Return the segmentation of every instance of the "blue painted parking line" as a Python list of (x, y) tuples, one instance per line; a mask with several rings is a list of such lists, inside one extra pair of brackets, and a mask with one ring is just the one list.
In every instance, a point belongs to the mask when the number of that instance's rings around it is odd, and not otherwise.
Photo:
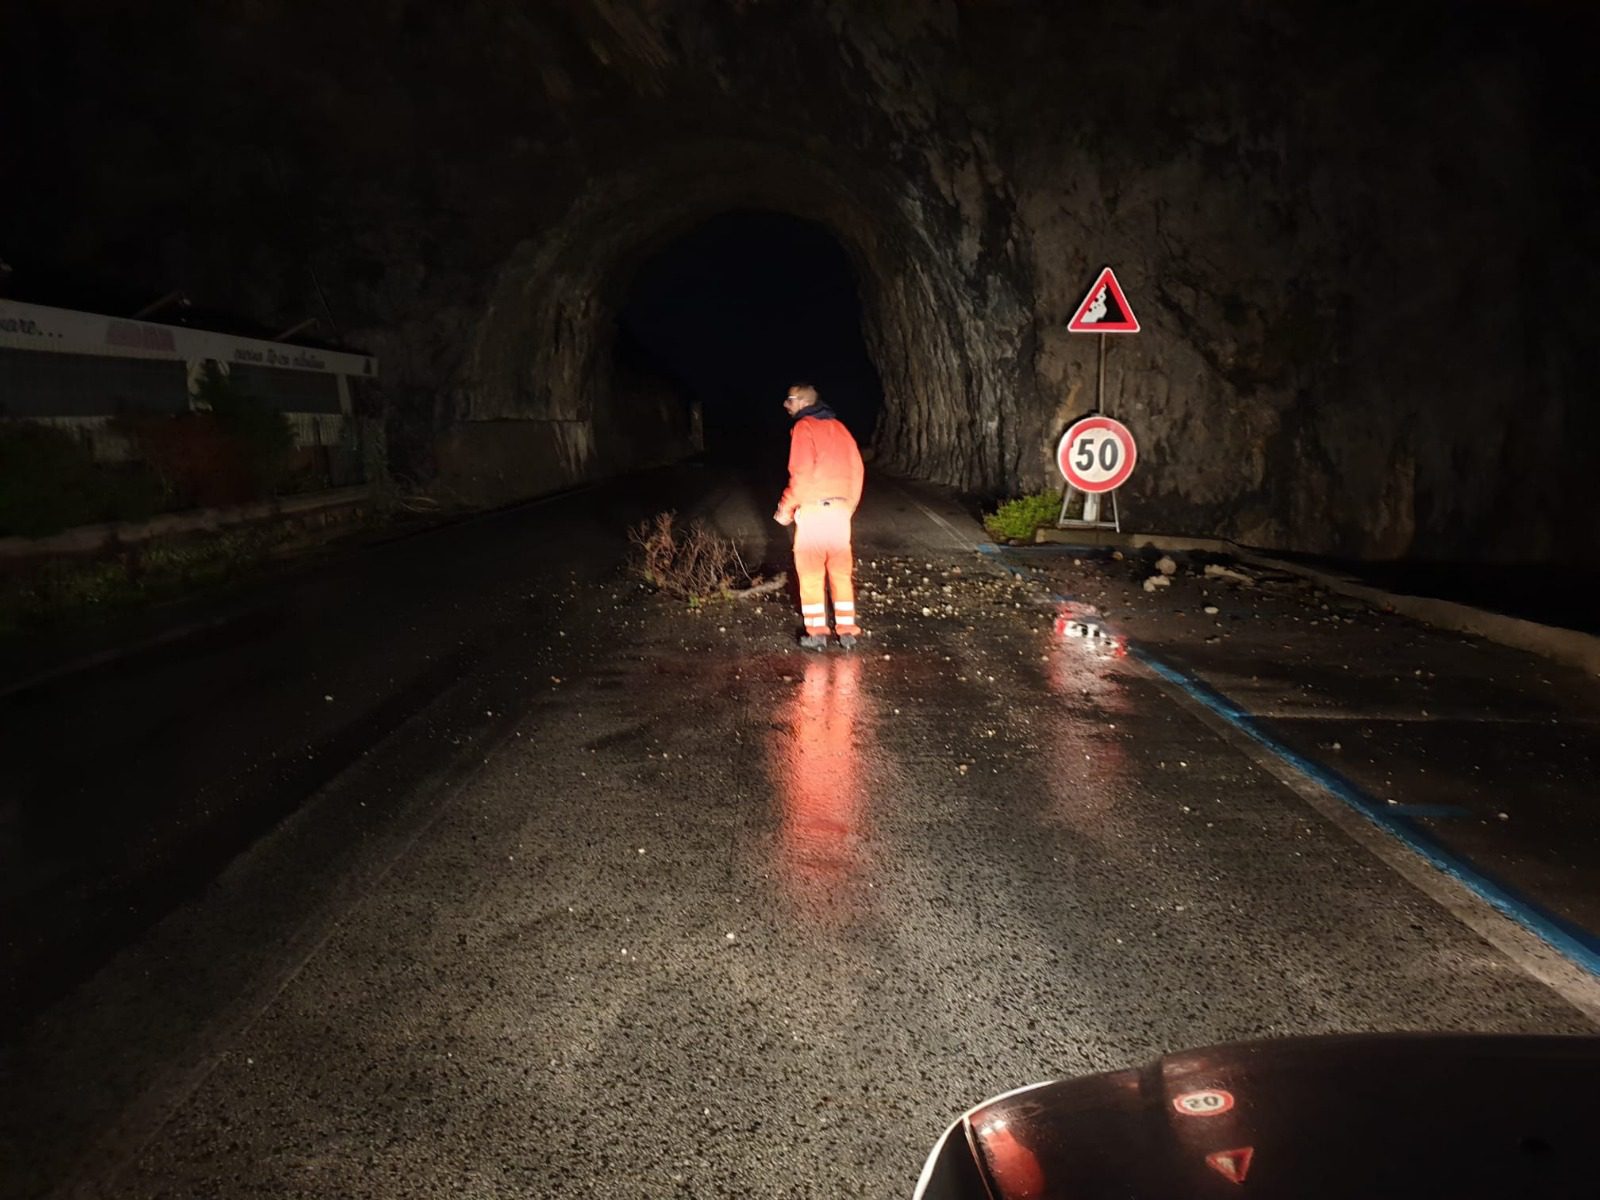
[[(1416, 821), (1433, 817), (1468, 815), (1464, 810), (1453, 812), (1454, 806), (1391, 806), (1376, 799), (1343, 775), (1291, 749), (1261, 728), (1252, 714), (1221, 693), (1130, 643), (1127, 651), (1160, 677), (1170, 682), (1306, 778), (1318, 785), (1509, 918), (1590, 974), (1600, 977), (1600, 936), (1554, 912), (1440, 842)], [(978, 547), (1012, 573), (1021, 576), (1027, 573), (998, 558), (1003, 548), (987, 543)], [(1067, 597), (1052, 595), (1056, 603), (1073, 603)]]
[(1179, 687), (1202, 705), (1221, 716), (1270, 752), (1412, 849), (1430, 863), (1590, 973), (1600, 977), (1600, 937), (1548, 909), (1439, 842), (1409, 816), (1393, 811), (1337, 772), (1299, 754), (1262, 730), (1251, 716), (1221, 694), (1134, 646), (1129, 651), (1158, 675)]

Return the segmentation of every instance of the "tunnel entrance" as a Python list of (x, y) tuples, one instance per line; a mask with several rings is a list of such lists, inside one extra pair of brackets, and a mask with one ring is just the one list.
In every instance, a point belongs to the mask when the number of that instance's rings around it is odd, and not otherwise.
[(775, 213), (743, 211), (720, 214), (665, 246), (638, 269), (618, 318), (617, 370), (660, 376), (702, 406), (707, 453), (720, 460), (769, 468), (786, 456), (788, 419), (781, 402), (790, 383), (811, 381), (863, 446), (870, 442), (883, 403), (882, 380), (865, 346), (857, 278), (844, 248), (823, 225)]

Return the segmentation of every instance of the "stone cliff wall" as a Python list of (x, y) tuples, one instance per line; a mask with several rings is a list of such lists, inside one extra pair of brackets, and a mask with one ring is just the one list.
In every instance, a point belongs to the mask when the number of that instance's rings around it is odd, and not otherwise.
[(1093, 396), (1093, 340), (1064, 333), (1070, 311), (1102, 263), (1115, 264), (1147, 332), (1116, 343), (1109, 365), (1110, 406), (1142, 436), (1143, 464), (1124, 497), (1134, 523), (1302, 549), (1373, 556), (1548, 558), (1597, 549), (1580, 457), (1549, 452), (1596, 439), (1591, 406), (1595, 136), (1577, 116), (1579, 22), (1556, 3), (1507, 12), (1468, 4), (1069, 4), (563, 0), (447, 6), (232, 0), (157, 21), (85, 0), (15, 12), (2, 47), (0, 168), (14, 181), (0, 200), (0, 255), (30, 273), (142, 301), (171, 285), (269, 324), (319, 315), (346, 341), (382, 355), (390, 441), (405, 468), (492, 503), (631, 467), (686, 434), (674, 417), (638, 415), (611, 366), (614, 318), (637, 264), (695, 223), (732, 208), (768, 208), (826, 224), (854, 261), (886, 404), (877, 437), (881, 463), (987, 494), (1050, 484), (1053, 440)]
[[(1539, 558), (1593, 552), (1600, 527), (1583, 495), (1586, 469), (1573, 444), (1600, 444), (1588, 393), (1595, 352), (1579, 327), (1596, 308), (1595, 272), (1575, 265), (1594, 245), (1597, 221), (1571, 208), (1594, 196), (1593, 135), (1574, 124), (1561, 20), (1462, 5), (1188, 5), (1131, 4), (1076, 22), (1078, 37), (1064, 49), (1057, 19), (1015, 21), (972, 50), (986, 63), (1009, 62), (1021, 83), (1006, 92), (998, 127), (1010, 131), (1004, 163), (1020, 203), (1036, 288), (1041, 408), (1053, 430), (1092, 396), (1095, 340), (1065, 333), (1065, 322), (1101, 263), (1114, 263), (1146, 332), (1113, 342), (1109, 405), (1141, 435), (1144, 465), (1123, 496), (1138, 525), (1223, 533), (1256, 544), (1373, 557)], [(1034, 461), (1032, 479), (1049, 478), (1047, 463)]]

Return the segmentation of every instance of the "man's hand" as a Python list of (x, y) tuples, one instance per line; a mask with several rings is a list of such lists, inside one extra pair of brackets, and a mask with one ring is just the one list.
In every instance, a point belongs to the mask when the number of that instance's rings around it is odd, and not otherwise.
[(773, 519), (781, 526), (789, 526), (793, 519), (792, 515), (780, 510), (774, 513)]

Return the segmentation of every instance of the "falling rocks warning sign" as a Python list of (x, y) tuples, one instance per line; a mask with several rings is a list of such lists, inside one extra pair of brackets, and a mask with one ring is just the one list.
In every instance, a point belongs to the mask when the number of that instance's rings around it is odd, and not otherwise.
[(1066, 326), (1070, 332), (1085, 333), (1136, 333), (1141, 329), (1111, 268), (1105, 267)]

